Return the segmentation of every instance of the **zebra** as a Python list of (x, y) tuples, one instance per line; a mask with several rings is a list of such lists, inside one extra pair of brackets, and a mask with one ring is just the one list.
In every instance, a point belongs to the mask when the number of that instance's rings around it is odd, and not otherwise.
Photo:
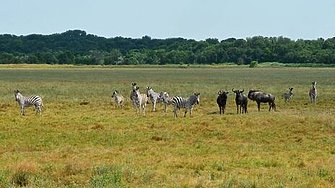
[(137, 83), (132, 83), (132, 89), (130, 95), (130, 99), (133, 103), (134, 108), (136, 108), (136, 105), (134, 101), (136, 86), (137, 88)]
[(162, 102), (162, 97), (161, 99), (160, 93), (153, 92), (155, 91), (151, 88), (153, 87), (148, 87), (146, 88), (147, 90), (147, 95), (150, 99), (152, 104), (152, 110), (153, 112), (156, 111), (156, 103), (158, 103)]
[(117, 106), (121, 106), (119, 107), (123, 108), (125, 101), (123, 96), (116, 90), (112, 93), (112, 97), (111, 95), (112, 98), (115, 97), (115, 108), (117, 108)]
[(310, 90), (309, 89), (309, 94), (310, 100), (312, 104), (316, 104), (317, 91), (316, 87), (316, 83), (314, 80), (312, 83), (312, 86)]
[(21, 94), (19, 90), (16, 90), (14, 91), (15, 99), (18, 103), (20, 107), (21, 111), (21, 115), (25, 116), (25, 114), (24, 107), (33, 106), (33, 105), (35, 106), (35, 110), (36, 114), (42, 115), (41, 114), (41, 109), (43, 106), (42, 98), (40, 96), (34, 95), (29, 97), (25, 97)]
[(169, 96), (168, 92), (161, 92), (160, 95), (160, 97), (162, 101), (164, 104), (164, 111), (167, 112), (167, 107), (170, 103), (171, 104), (172, 101), (169, 97)]
[(283, 94), (283, 99), (284, 97), (285, 102), (290, 102), (292, 98), (293, 94), (292, 92), (293, 88), (291, 88), (293, 87), (289, 88), (289, 92)]
[(190, 117), (192, 116), (192, 112), (193, 108), (196, 103), (199, 104), (200, 102), (200, 93), (195, 93), (188, 98), (184, 98), (177, 96), (173, 97), (172, 102), (174, 109), (174, 114), (175, 120), (177, 117), (177, 110), (181, 108), (185, 108), (185, 112), (184, 116), (185, 118), (188, 111), (190, 112)]
[(141, 111), (141, 109), (144, 116), (145, 114), (145, 110), (146, 104), (148, 100), (148, 98), (146, 94), (141, 94), (139, 91), (139, 87), (137, 86), (136, 85), (133, 91), (134, 93), (133, 99), (133, 103), (136, 109), (137, 114), (139, 114)]

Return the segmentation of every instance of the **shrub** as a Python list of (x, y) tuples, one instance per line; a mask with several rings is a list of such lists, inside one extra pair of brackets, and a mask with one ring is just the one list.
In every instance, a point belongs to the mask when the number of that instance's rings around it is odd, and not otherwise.
[(258, 66), (258, 61), (252, 61), (249, 66), (250, 68), (254, 68)]

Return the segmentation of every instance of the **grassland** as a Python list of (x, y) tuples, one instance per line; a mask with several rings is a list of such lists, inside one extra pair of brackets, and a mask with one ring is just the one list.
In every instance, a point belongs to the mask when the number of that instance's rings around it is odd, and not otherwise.
[[(311, 187), (335, 187), (335, 69), (325, 68), (263, 68), (255, 69), (241, 68), (211, 69), (143, 68), (139, 69), (127, 68), (108, 69), (92, 68), (27, 68), (15, 69), (3, 67), (0, 72), (0, 187), (8, 187), (24, 185), (31, 187), (218, 187), (226, 188), (233, 187), (251, 188), (284, 187), (300, 188)], [(174, 119), (171, 105), (165, 114), (162, 105), (158, 105), (158, 112), (150, 112), (151, 105), (147, 105), (147, 113), (145, 117), (136, 115), (129, 101), (123, 109), (115, 109), (111, 97), (112, 90), (117, 89), (128, 99), (132, 82), (137, 82), (142, 92), (148, 85), (159, 91), (166, 90), (172, 95), (187, 96), (194, 92), (201, 92), (200, 105), (196, 106), (192, 117)], [(247, 89), (256, 88), (275, 94), (278, 112), (267, 112), (268, 105), (262, 105), (262, 109), (259, 113), (254, 102), (249, 101), (249, 114), (237, 115), (233, 95), (229, 94), (226, 115), (219, 115), (215, 100), (219, 89), (230, 90), (234, 87)], [(13, 89), (20, 89), (24, 95), (38, 94), (43, 97), (45, 107), (41, 116), (34, 115), (33, 108), (27, 109), (26, 116), (20, 116), (19, 108), (14, 99)], [(308, 103), (308, 91), (313, 80), (317, 81), (319, 96), (316, 106)], [(292, 103), (284, 103), (280, 95), (288, 90), (290, 86), (294, 87), (294, 97)], [(81, 102), (90, 102), (86, 105), (80, 105)]]

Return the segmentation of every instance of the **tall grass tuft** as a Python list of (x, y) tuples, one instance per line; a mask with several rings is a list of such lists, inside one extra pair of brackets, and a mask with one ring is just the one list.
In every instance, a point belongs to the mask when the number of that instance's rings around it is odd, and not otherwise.
[(122, 176), (122, 170), (118, 167), (114, 167), (116, 166), (111, 167), (104, 165), (103, 165), (96, 167), (96, 168), (93, 174), (90, 179), (90, 185), (93, 187), (111, 187), (115, 188), (124, 187), (125, 185), (125, 183)]
[(35, 164), (31, 163), (21, 163), (17, 168), (13, 175), (12, 176), (12, 180), (13, 184), (21, 187), (23, 186), (27, 186), (31, 181), (32, 177), (34, 176), (36, 171), (36, 167)]

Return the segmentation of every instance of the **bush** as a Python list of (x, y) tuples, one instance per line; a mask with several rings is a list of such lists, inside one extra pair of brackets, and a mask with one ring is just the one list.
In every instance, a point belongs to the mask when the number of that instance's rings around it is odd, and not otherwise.
[(249, 66), (250, 68), (254, 68), (258, 66), (258, 61), (252, 61)]

